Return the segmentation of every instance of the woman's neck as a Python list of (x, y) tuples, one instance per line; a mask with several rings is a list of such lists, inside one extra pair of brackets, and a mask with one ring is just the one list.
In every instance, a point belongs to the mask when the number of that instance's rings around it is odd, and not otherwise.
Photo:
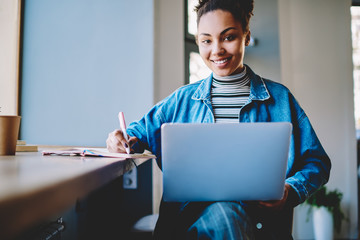
[(221, 81), (227, 81), (236, 79), (240, 79), (244, 77), (245, 76), (247, 72), (246, 70), (246, 66), (244, 66), (243, 70), (239, 73), (233, 75), (225, 76), (219, 76), (214, 73), (213, 74), (213, 78), (214, 78)]

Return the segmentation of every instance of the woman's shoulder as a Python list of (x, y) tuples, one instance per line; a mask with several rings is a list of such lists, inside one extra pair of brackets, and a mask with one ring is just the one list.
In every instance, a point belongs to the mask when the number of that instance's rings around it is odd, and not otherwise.
[(175, 90), (169, 95), (161, 101), (160, 100), (159, 104), (167, 104), (165, 103), (172, 104), (180, 100), (180, 99), (191, 98), (194, 94), (201, 84), (205, 79), (192, 83), (186, 84), (182, 86), (179, 87)]
[(193, 83), (189, 83), (179, 87), (168, 97), (172, 98), (174, 97), (177, 99), (191, 98), (200, 90), (198, 89), (202, 90), (206, 84), (205, 81), (207, 81), (207, 78), (195, 82)]
[(203, 79), (198, 81), (197, 81), (193, 83), (189, 83), (179, 87), (175, 92), (181, 92), (196, 91), (197, 89), (200, 85), (205, 79)]
[(277, 81), (271, 80), (269, 78), (265, 78), (255, 73), (250, 67), (246, 65), (248, 71), (251, 79), (256, 85), (260, 85), (264, 84), (266, 88), (270, 93), (274, 91), (278, 92), (289, 93), (290, 93), (290, 90), (283, 84)]
[(277, 81), (272, 80), (264, 78), (262, 78), (263, 81), (268, 88), (273, 89), (279, 90), (282, 91), (290, 92), (290, 89), (289, 91), (288, 87), (281, 83)]
[(291, 95), (291, 96), (293, 95), (289, 89), (288, 87), (281, 83), (273, 80), (267, 79), (262, 78), (263, 81), (271, 96)]

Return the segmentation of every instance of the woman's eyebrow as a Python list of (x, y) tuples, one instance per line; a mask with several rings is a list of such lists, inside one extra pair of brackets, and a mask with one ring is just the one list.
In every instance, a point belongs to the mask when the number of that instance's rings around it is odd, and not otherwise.
[(220, 33), (220, 35), (224, 35), (227, 31), (232, 30), (236, 30), (238, 29), (234, 27), (231, 27), (227, 28)]
[[(234, 27), (231, 27), (227, 28), (220, 33), (220, 35), (224, 35), (227, 31), (232, 30), (236, 30), (238, 29)], [(199, 35), (207, 36), (211, 36), (211, 34), (207, 33), (200, 33)]]
[(207, 36), (211, 36), (211, 34), (205, 33), (200, 33), (199, 35)]

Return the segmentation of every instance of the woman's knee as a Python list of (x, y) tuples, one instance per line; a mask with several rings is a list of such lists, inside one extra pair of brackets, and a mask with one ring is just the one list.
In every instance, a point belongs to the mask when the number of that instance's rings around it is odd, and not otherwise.
[(199, 218), (192, 226), (189, 230), (193, 234), (200, 236), (200, 239), (252, 239), (248, 237), (252, 235), (252, 231), (251, 224), (249, 218), (240, 203), (234, 202), (216, 202), (207, 207)]
[(245, 211), (241, 205), (240, 203), (234, 202), (217, 202), (213, 204), (212, 204), (205, 209), (204, 214), (208, 214), (212, 215), (216, 218), (221, 219), (223, 218), (235, 220), (241, 220), (248, 221), (249, 219)]

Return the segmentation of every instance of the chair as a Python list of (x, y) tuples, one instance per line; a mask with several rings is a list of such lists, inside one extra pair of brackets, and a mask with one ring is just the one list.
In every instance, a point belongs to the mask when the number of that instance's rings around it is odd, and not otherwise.
[(159, 214), (152, 214), (143, 217), (136, 222), (133, 226), (131, 230), (131, 239), (136, 240), (148, 240), (152, 239), (152, 237)]

